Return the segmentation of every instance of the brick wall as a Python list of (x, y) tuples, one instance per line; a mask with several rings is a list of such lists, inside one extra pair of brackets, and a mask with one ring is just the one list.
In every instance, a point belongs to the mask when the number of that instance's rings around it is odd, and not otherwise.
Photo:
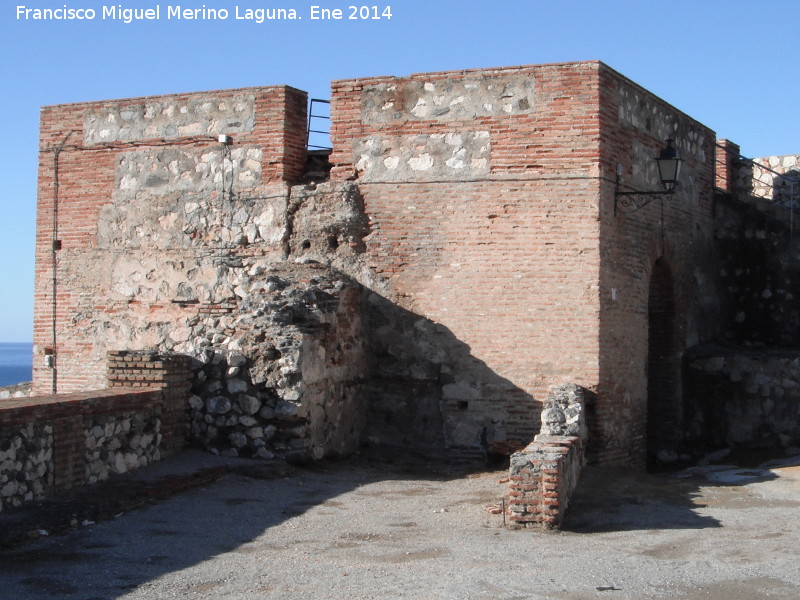
[(738, 165), (740, 153), (740, 149), (739, 145), (724, 139), (719, 139), (715, 147), (715, 185), (717, 189), (724, 193), (730, 193), (734, 192), (735, 181), (737, 177)]
[[(675, 279), (676, 353), (714, 334), (716, 290), (707, 274), (711, 240), (714, 133), (599, 62), (590, 62), (337, 81), (332, 84), (332, 179), (356, 179), (371, 223), (366, 245), (371, 270), (381, 276), (386, 295), (404, 309), (443, 328), (466, 347), (474, 365), (459, 372), (460, 385), (438, 395), (445, 423), (451, 422), (449, 445), (475, 446), (482, 442), (530, 439), (538, 428), (538, 413), (545, 391), (552, 385), (571, 380), (598, 393), (590, 411), (593, 457), (608, 462), (643, 464), (646, 442), (649, 281), (659, 258)], [(629, 187), (653, 190), (658, 183), (653, 159), (672, 136), (685, 158), (683, 187), (669, 202), (655, 204), (632, 215), (614, 214), (614, 187), (618, 170)], [(451, 367), (438, 375), (443, 389), (452, 375)], [(409, 395), (398, 407), (413, 402)]]
[[(644, 465), (648, 443), (645, 423), (656, 418), (659, 403), (655, 393), (666, 395), (679, 423), (682, 411), (680, 357), (685, 349), (715, 336), (719, 327), (719, 301), (713, 243), (714, 132), (607, 67), (601, 69), (601, 146), (599, 219), (600, 223), (599, 246), (600, 260), (598, 329), (600, 361), (597, 406), (588, 414), (591, 431), (589, 455), (604, 462)], [(673, 197), (655, 201), (635, 212), (615, 211), (615, 192), (617, 172), (624, 190), (661, 190), (654, 159), (672, 137), (684, 160), (680, 185)], [(670, 314), (652, 314), (651, 299), (659, 287), (668, 289)], [(670, 383), (670, 390), (648, 389), (648, 369), (652, 375), (654, 365), (665, 368), (659, 376)], [(648, 340), (663, 340), (663, 347), (648, 346)], [(648, 366), (650, 355), (661, 356)], [(670, 431), (679, 440), (680, 429)], [(660, 329), (667, 324), (667, 335)]]
[[(274, 210), (270, 203), (286, 203), (289, 183), (301, 177), (305, 163), (306, 93), (283, 86), (51, 106), (41, 109), (34, 322), (34, 393), (65, 392), (103, 386), (105, 353), (109, 347), (92, 322), (101, 314), (112, 320), (118, 314), (139, 312), (155, 321), (174, 322), (182, 311), (177, 303), (147, 302), (133, 296), (124, 284), (138, 277), (152, 277), (153, 249), (172, 268), (196, 257), (200, 248), (235, 248), (246, 254), (282, 254), (280, 224), (268, 221)], [(247, 210), (259, 211), (252, 220), (263, 219), (236, 239), (208, 237), (216, 224), (208, 206), (237, 211), (230, 194), (235, 190)], [(227, 149), (218, 144), (217, 134), (230, 134), (234, 141)], [(55, 354), (55, 369), (45, 365), (45, 353)], [(207, 311), (226, 304), (209, 297)], [(191, 217), (206, 224), (199, 232)], [(135, 274), (131, 266), (138, 264), (145, 271)], [(135, 254), (139, 250), (151, 251), (149, 257)], [(183, 220), (170, 227), (179, 214)], [(170, 299), (181, 300), (177, 291)]]
[[(207, 346), (225, 359), (239, 312), (256, 297), (250, 288), (272, 263), (314, 260), (329, 264), (376, 292), (366, 309), (373, 365), (368, 383), (375, 440), (481, 453), (494, 442), (526, 442), (538, 431), (541, 403), (549, 386), (571, 380), (597, 394), (588, 410), (593, 433), (590, 455), (607, 462), (644, 463), (646, 440), (649, 338), (651, 279), (673, 296), (668, 364), (675, 365), (684, 349), (716, 334), (718, 295), (710, 271), (714, 138), (711, 131), (601, 63), (587, 62), (347, 80), (332, 83), (332, 181), (318, 190), (288, 186), (299, 179), (306, 96), (289, 88), (269, 88), (48, 108), (42, 114), (35, 323), (35, 387), (42, 392), (57, 378), (59, 391), (99, 386), (107, 348), (160, 349), (205, 356)], [(670, 136), (685, 157), (682, 186), (672, 198), (627, 215), (615, 210), (614, 193), (617, 172), (628, 188), (651, 189), (658, 185), (653, 159)], [(73, 129), (59, 156), (59, 250), (53, 251), (54, 150)], [(43, 354), (52, 343), (52, 256), (56, 256), (56, 372), (44, 366)], [(349, 212), (337, 214), (335, 224), (323, 221), (325, 198), (350, 198)], [(227, 150), (208, 137), (214, 121), (235, 139)], [(680, 372), (665, 370), (665, 379), (680, 389)], [(301, 234), (304, 219), (313, 225), (314, 235)]]
[[(371, 224), (365, 246), (370, 268), (389, 290), (384, 293), (400, 307), (440, 332), (428, 344), (440, 347), (442, 335), (449, 337), (433, 377), (433, 401), (441, 407), (447, 446), (474, 447), (508, 439), (523, 443), (537, 433), (542, 395), (554, 383), (573, 380), (587, 387), (597, 386), (598, 242), (598, 64), (578, 64), (421, 74), (403, 78), (375, 78), (333, 82), (332, 91), (333, 180), (356, 177)], [(398, 408), (413, 405), (418, 387), (412, 374), (405, 396), (393, 402)]]
[(584, 458), (584, 449), (580, 437), (554, 436), (537, 436), (537, 439), (522, 450), (512, 456), (509, 475), (508, 508), (508, 516), (512, 526), (555, 528), (559, 527), (566, 513), (569, 501), (578, 481)]
[(565, 384), (553, 388), (548, 395), (542, 415), (541, 432), (524, 449), (511, 455), (509, 468), (508, 501), (508, 515), (512, 526), (533, 526), (552, 528), (559, 527), (565, 515), (571, 497), (578, 483), (585, 460), (585, 450), (587, 437), (586, 408), (587, 391), (574, 384)]

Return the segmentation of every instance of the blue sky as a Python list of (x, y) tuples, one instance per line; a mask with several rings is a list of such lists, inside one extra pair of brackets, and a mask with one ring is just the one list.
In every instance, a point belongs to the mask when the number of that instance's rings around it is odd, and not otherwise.
[[(263, 85), (286, 84), (308, 91), (311, 97), (328, 98), (331, 79), (458, 69), (599, 59), (739, 145), (747, 157), (800, 153), (800, 120), (797, 116), (800, 87), (796, 72), (800, 2), (789, 0), (758, 4), (736, 0), (615, 1), (509, 0), (505, 2), (412, 0), (362, 3), (369, 6), (391, 7), (391, 19), (359, 21), (311, 21), (309, 7), (341, 8), (347, 17), (347, 6), (358, 2), (318, 0), (233, 0), (177, 1), (17, 0), (0, 6), (0, 105), (4, 128), (0, 150), (0, 205), (3, 217), (0, 221), (0, 342), (31, 340), (38, 125), (40, 106), (112, 98)], [(97, 20), (48, 22), (17, 19), (17, 6), (40, 9), (69, 7), (98, 10)], [(141, 8), (162, 7), (161, 20), (127, 24), (99, 19), (102, 5)], [(234, 19), (237, 4), (241, 13), (254, 8), (295, 8), (303, 20), (256, 23)], [(165, 19), (167, 7), (229, 9), (228, 21), (178, 21)]]

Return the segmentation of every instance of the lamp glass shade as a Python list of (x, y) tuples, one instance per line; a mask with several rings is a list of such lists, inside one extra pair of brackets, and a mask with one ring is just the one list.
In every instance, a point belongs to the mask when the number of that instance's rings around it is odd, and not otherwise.
[(662, 150), (658, 158), (656, 159), (658, 167), (660, 179), (666, 190), (673, 190), (678, 182), (683, 161), (678, 151), (673, 145), (673, 139), (667, 141), (667, 147)]

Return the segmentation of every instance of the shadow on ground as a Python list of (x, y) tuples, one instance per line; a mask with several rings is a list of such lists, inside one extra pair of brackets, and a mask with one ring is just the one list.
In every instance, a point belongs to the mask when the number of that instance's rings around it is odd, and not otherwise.
[[(453, 468), (442, 463), (422, 463), (417, 457), (381, 457), (377, 459), (359, 458), (299, 465), (238, 459), (219, 459), (222, 463), (175, 475), (142, 478), (138, 472), (81, 489), (63, 497), (0, 513), (0, 528), (5, 549), (0, 551), (0, 587), (11, 595), (1, 597), (34, 599), (57, 597), (75, 600), (111, 600), (169, 574), (202, 567), (204, 563), (226, 553), (247, 554), (256, 550), (249, 544), (270, 530), (295, 520), (288, 526), (303, 529), (303, 515), (313, 507), (334, 519), (347, 519), (351, 508), (336, 499), (350, 492), (383, 504), (389, 519), (393, 500), (423, 498), (431, 487), (468, 475), (469, 466)], [(368, 534), (353, 533), (337, 542), (337, 549), (372, 541)], [(497, 485), (496, 494), (474, 498), (477, 510), (499, 498), (505, 488)], [(359, 489), (379, 482), (392, 487), (385, 492)], [(292, 549), (275, 541), (265, 550), (286, 551)], [(182, 592), (213, 594), (213, 585)], [(206, 466), (216, 458), (206, 455), (198, 460)], [(395, 481), (414, 481), (414, 485), (391, 485)], [(398, 529), (411, 524), (397, 523)]]
[[(709, 498), (716, 498), (739, 486), (777, 480), (778, 476), (767, 467), (724, 465), (711, 465), (655, 474), (603, 467), (588, 467), (584, 469), (578, 486), (569, 506), (562, 530), (581, 533), (668, 529), (701, 529), (722, 527), (718, 519), (702, 513), (708, 506)], [(800, 465), (800, 457), (776, 462), (780, 466)]]
[[(2, 597), (38, 600), (56, 596), (67, 600), (134, 599), (157, 597), (306, 598), (374, 598), (391, 588), (402, 591), (412, 584), (446, 587), (450, 596), (420, 595), (408, 597), (467, 597), (464, 591), (505, 576), (512, 587), (530, 585), (507, 559), (509, 552), (527, 556), (543, 551), (564, 561), (582, 561), (616, 551), (615, 539), (629, 556), (638, 552), (647, 560), (665, 548), (685, 548), (687, 531), (707, 529), (705, 536), (688, 535), (693, 544), (738, 533), (718, 518), (730, 508), (769, 508), (784, 502), (793, 511), (799, 505), (788, 487), (770, 498), (746, 492), (748, 484), (768, 485), (777, 475), (763, 468), (715, 468), (671, 474), (646, 475), (624, 470), (588, 467), (573, 500), (561, 535), (533, 530), (513, 531), (502, 528), (502, 516), (487, 513), (484, 508), (497, 503), (507, 488), (498, 482), (505, 473), (476, 474), (443, 463), (429, 464), (398, 455), (362, 457), (300, 466), (240, 460), (216, 463), (203, 454), (188, 472), (156, 477), (121, 479), (105, 487), (90, 488), (68, 502), (43, 504), (36, 509), (0, 513), (0, 529), (20, 520), (23, 513), (35, 516), (26, 525), (36, 527), (59, 512), (62, 523), (82, 503), (101, 507), (109, 520), (101, 524), (76, 527), (0, 551), (0, 586)], [(599, 591), (611, 575), (594, 575), (580, 584)], [(622, 558), (609, 558), (618, 582)], [(548, 594), (514, 596), (534, 599), (575, 596)], [(768, 543), (785, 543), (782, 534), (773, 533)], [(642, 569), (631, 565), (629, 577), (635, 579)], [(638, 530), (649, 530), (655, 537), (639, 537)], [(511, 598), (490, 592), (480, 598)], [(534, 568), (529, 577), (542, 583)], [(605, 561), (594, 568), (606, 569)]]

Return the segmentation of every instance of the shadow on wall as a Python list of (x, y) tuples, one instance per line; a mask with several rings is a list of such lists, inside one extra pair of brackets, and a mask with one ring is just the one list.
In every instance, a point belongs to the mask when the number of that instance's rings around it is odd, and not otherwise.
[[(361, 444), (401, 448), (435, 456), (445, 452), (474, 460), (484, 460), (492, 453), (507, 454), (526, 445), (539, 430), (540, 401), (493, 371), (446, 327), (414, 313), (365, 288), (343, 274), (318, 267), (309, 282), (289, 270), (270, 275), (267, 282), (274, 291), (241, 304), (232, 343), (194, 348), (195, 371), (190, 408), (190, 434), (192, 442), (226, 456), (257, 456), (265, 459), (277, 454), (304, 454), (312, 458), (349, 455)], [(190, 339), (210, 335), (203, 330)]]
[(715, 227), (716, 244), (720, 262), (720, 283), (726, 292), (724, 300), (722, 340), (732, 344), (788, 347), (800, 345), (800, 314), (796, 299), (800, 289), (800, 262), (797, 251), (800, 235), (792, 231), (792, 216), (787, 208), (762, 200), (754, 199), (747, 202), (719, 195), (716, 202), (717, 217)]
[(370, 357), (370, 375), (365, 384), (367, 403), (367, 423), (362, 440), (367, 445), (386, 445), (437, 453), (444, 451), (469, 458), (487, 458), (491, 453), (507, 454), (526, 445), (538, 431), (541, 403), (507, 379), (500, 376), (472, 354), (469, 346), (457, 338), (449, 328), (402, 308), (374, 292), (366, 292), (364, 304), (365, 333)]
[[(782, 175), (747, 161), (740, 167), (737, 194), (718, 193), (715, 197), (715, 252), (718, 265), (718, 285), (721, 292), (720, 329), (716, 342), (703, 344), (686, 351), (684, 363), (685, 430), (687, 443), (695, 457), (720, 449), (755, 448), (789, 449), (798, 446), (797, 408), (798, 399), (796, 375), (800, 342), (800, 308), (796, 300), (800, 292), (800, 256), (792, 209), (792, 183), (800, 173), (795, 169)], [(794, 182), (795, 204), (800, 186)]]

